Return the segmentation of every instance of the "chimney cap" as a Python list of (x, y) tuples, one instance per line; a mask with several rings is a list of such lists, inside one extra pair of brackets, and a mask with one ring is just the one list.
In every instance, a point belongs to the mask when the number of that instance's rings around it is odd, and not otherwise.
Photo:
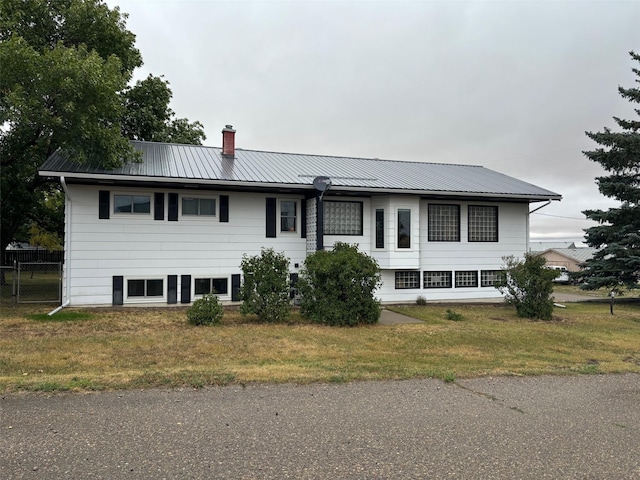
[(222, 131), (222, 133), (227, 132), (231, 132), (235, 133), (235, 131), (232, 126), (233, 125), (225, 125), (225, 127)]

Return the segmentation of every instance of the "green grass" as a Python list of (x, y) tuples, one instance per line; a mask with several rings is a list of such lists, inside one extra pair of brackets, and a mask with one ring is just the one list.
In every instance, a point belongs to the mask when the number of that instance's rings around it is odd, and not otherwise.
[[(378, 325), (349, 328), (326, 327), (308, 323), (295, 311), (287, 324), (263, 325), (242, 317), (234, 309), (227, 309), (221, 325), (202, 327), (187, 325), (185, 308), (147, 308), (65, 309), (52, 317), (44, 318), (50, 309), (36, 306), (3, 309), (0, 315), (0, 391), (69, 391), (184, 386), (195, 388), (233, 383), (264, 382), (343, 382), (362, 380), (437, 378), (450, 382), (456, 379), (488, 375), (589, 374), (603, 373), (640, 372), (640, 304), (628, 302), (617, 305), (615, 315), (610, 316), (608, 303), (568, 303), (566, 309), (555, 309), (553, 322), (536, 322), (518, 318), (513, 308), (505, 305), (457, 305), (397, 306), (393, 310), (421, 319), (423, 323), (399, 325)], [(447, 310), (463, 321), (449, 321)]]

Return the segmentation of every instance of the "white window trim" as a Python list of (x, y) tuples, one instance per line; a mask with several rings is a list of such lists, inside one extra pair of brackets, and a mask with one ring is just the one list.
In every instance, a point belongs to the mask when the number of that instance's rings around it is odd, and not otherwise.
[[(218, 219), (219, 215), (219, 203), (220, 205), (219, 195), (191, 194), (182, 194), (182, 192), (179, 196), (179, 216), (185, 219), (197, 221), (209, 221), (212, 219)], [(183, 206), (183, 198), (206, 199), (211, 200), (215, 200), (215, 210), (214, 215), (204, 215), (184, 214), (182, 210)]]
[[(399, 252), (410, 252), (415, 251), (419, 248), (416, 244), (419, 240), (416, 235), (416, 232), (413, 227), (415, 222), (416, 209), (414, 205), (398, 205), (400, 204), (394, 206), (394, 228), (393, 230), (394, 234), (393, 239), (394, 251)], [(402, 248), (398, 246), (398, 235), (399, 231), (398, 216), (400, 210), (410, 210), (410, 226), (409, 230), (410, 236), (410, 248)]]
[[(147, 276), (133, 275), (123, 277), (123, 304), (156, 303), (167, 303), (167, 295), (168, 281), (166, 276)], [(148, 280), (162, 280), (163, 284), (163, 292), (162, 296), (141, 296), (129, 297), (128, 286), (128, 282), (131, 280), (144, 280), (145, 282)]]
[(231, 277), (222, 275), (221, 276), (209, 275), (200, 275), (198, 276), (192, 276), (191, 283), (191, 290), (193, 293), (194, 300), (195, 299), (203, 298), (205, 294), (195, 294), (195, 283), (197, 279), (207, 279), (211, 280), (216, 279), (227, 279), (227, 293), (222, 294), (220, 293), (214, 293), (218, 298), (222, 300), (226, 300), (231, 298)]
[[(277, 198), (277, 214), (276, 235), (293, 236), (299, 236), (301, 227), (301, 204), (300, 199), (294, 198), (286, 198)], [(281, 230), (282, 210), (282, 202), (294, 202), (296, 206), (295, 231), (285, 231)]]
[[(110, 192), (111, 197), (110, 200), (111, 207), (110, 208), (112, 214), (120, 218), (127, 218), (129, 217), (138, 218), (146, 216), (152, 216), (154, 209), (154, 197), (152, 193), (132, 192), (122, 192), (117, 191), (113, 192)], [(149, 197), (149, 203), (150, 207), (148, 213), (134, 212), (120, 212), (116, 211), (116, 206), (115, 197), (118, 196), (128, 196), (132, 197), (139, 196)]]

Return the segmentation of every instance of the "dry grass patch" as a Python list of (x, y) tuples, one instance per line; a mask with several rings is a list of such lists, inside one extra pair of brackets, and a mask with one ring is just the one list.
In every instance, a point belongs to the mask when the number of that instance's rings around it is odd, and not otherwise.
[[(178, 386), (198, 387), (236, 382), (338, 382), (367, 379), (394, 379), (432, 377), (450, 380), (456, 377), (509, 374), (640, 372), (640, 305), (626, 304), (617, 306), (615, 316), (608, 315), (608, 304), (569, 304), (566, 309), (557, 309), (553, 322), (534, 322), (517, 318), (512, 308), (501, 305), (409, 306), (395, 309), (424, 321), (420, 324), (367, 326), (354, 328), (333, 328), (306, 323), (295, 311), (288, 324), (258, 324), (240, 316), (236, 310), (227, 310), (220, 326), (195, 327), (187, 324), (185, 308), (139, 309), (121, 308), (66, 310), (60, 313), (77, 313), (82, 315), (48, 320), (30, 316), (47, 309), (4, 309), (0, 318), (0, 390), (75, 390)], [(446, 320), (447, 308), (460, 314), (461, 321)]]

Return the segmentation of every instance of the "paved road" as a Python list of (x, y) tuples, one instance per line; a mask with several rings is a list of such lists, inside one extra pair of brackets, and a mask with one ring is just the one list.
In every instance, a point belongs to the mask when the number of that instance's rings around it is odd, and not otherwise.
[(52, 395), (16, 394), (0, 398), (0, 477), (4, 479), (142, 479), (424, 479), (640, 479), (640, 375), (627, 375), (474, 379), (448, 384), (435, 380), (368, 382), (348, 384), (234, 386), (196, 390), (160, 390)]

